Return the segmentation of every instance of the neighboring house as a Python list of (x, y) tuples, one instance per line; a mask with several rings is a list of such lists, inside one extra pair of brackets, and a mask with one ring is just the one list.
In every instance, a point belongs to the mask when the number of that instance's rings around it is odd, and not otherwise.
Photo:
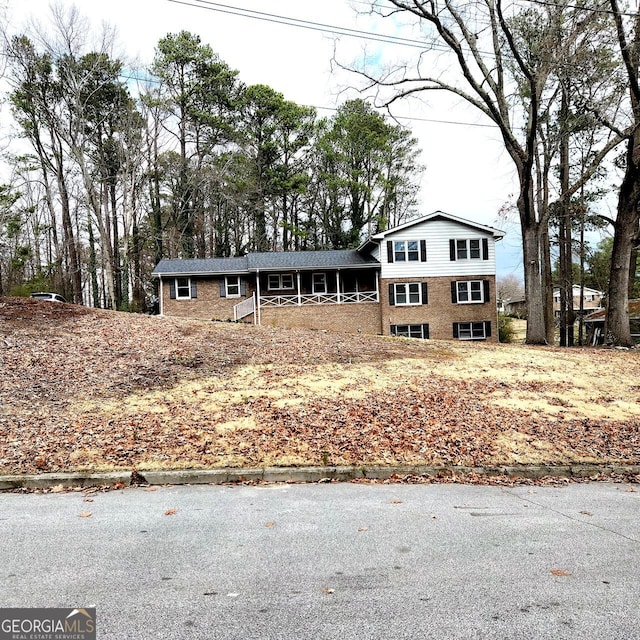
[[(606, 309), (601, 309), (588, 315), (584, 319), (585, 325), (587, 329), (587, 344), (596, 345), (605, 343), (604, 334), (604, 327), (606, 319)], [(630, 299), (628, 305), (631, 335), (635, 343), (640, 344), (640, 299)]]
[(505, 314), (516, 317), (522, 319), (526, 319), (527, 315), (527, 306), (525, 297), (520, 297), (509, 299), (504, 301), (503, 306)]
[(219, 320), (242, 320), (270, 326), (299, 327), (423, 338), (497, 341), (495, 242), (505, 235), (501, 231), (438, 211), (368, 238), (358, 249), (349, 250), (255, 253), (233, 258), (161, 260), (152, 274), (160, 279), (160, 313), (165, 315), (195, 317)]
[[(590, 313), (602, 308), (603, 304), (604, 293), (588, 287), (584, 287), (583, 292), (583, 308), (585, 313)], [(560, 287), (555, 286), (553, 290), (553, 303), (554, 315), (558, 316), (560, 313)], [(580, 285), (573, 285), (573, 310), (577, 313), (580, 309)]]

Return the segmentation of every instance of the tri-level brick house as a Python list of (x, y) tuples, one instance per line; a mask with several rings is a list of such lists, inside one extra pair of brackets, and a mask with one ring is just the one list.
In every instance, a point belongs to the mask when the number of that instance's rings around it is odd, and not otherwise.
[(251, 322), (270, 326), (299, 327), (423, 338), (497, 341), (497, 332), (495, 243), (505, 235), (502, 231), (438, 211), (370, 237), (358, 249), (348, 250), (255, 253), (231, 258), (161, 260), (152, 274), (160, 279), (160, 313), (165, 315)]

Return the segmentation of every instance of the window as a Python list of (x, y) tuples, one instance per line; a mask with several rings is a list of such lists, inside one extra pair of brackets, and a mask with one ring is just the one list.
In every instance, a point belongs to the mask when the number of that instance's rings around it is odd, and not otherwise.
[(413, 240), (393, 241), (389, 240), (387, 243), (387, 258), (389, 263), (400, 262), (424, 262), (427, 260), (426, 249), (426, 240)]
[(394, 285), (395, 289), (395, 305), (414, 305), (421, 304), (421, 298), (420, 283), (397, 283)]
[(293, 274), (268, 274), (268, 289), (272, 290), (289, 289), (294, 289), (293, 280)]
[(461, 260), (488, 260), (488, 239), (485, 238), (479, 239), (450, 239), (450, 261)]
[(490, 282), (487, 280), (476, 280), (472, 281), (451, 281), (451, 296), (453, 304), (463, 304), (484, 303), (490, 301)]
[(483, 290), (482, 281), (457, 281), (457, 299), (458, 303), (483, 302)]
[(313, 294), (327, 294), (327, 284), (326, 273), (313, 273), (312, 280)]
[(394, 244), (394, 258), (396, 262), (405, 261), (419, 261), (420, 257), (419, 250), (419, 245), (418, 241), (396, 241)]
[(400, 306), (407, 305), (419, 305), (428, 303), (428, 291), (426, 282), (418, 282), (414, 283), (389, 283), (389, 304), (392, 306), (396, 305)]
[(462, 322), (453, 324), (453, 337), (462, 340), (482, 340), (491, 336), (491, 324), (488, 320), (484, 322)]
[(240, 297), (241, 293), (240, 286), (240, 276), (225, 276), (226, 293), (226, 297)]
[(182, 277), (177, 277), (175, 283), (176, 299), (191, 299), (191, 283), (190, 278)]
[(391, 335), (405, 337), (427, 339), (429, 338), (429, 324), (405, 324), (403, 325), (391, 325), (390, 329), (391, 331)]

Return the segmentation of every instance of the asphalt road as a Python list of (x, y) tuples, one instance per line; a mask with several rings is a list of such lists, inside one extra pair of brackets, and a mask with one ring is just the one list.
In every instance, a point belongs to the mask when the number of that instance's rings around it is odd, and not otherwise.
[(640, 639), (640, 486), (596, 483), (557, 487), (495, 487), (452, 485), (370, 485), (336, 484), (245, 486), (187, 486), (128, 489), (90, 495), (89, 503), (84, 493), (34, 495), (0, 494), (0, 607), (97, 607), (98, 638), (108, 640), (139, 639), (393, 639), (453, 638), (509, 639)]

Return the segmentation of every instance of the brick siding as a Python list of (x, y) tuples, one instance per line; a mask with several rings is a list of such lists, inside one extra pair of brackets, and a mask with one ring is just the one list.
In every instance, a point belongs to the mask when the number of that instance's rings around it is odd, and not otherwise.
[[(453, 339), (453, 322), (474, 322), (491, 321), (491, 336), (486, 341), (497, 342), (498, 338), (495, 276), (479, 275), (479, 276), (463, 277), (398, 278), (392, 280), (386, 279), (381, 281), (380, 290), (382, 321), (382, 334), (390, 335), (390, 325), (419, 324), (428, 324), (430, 339)], [(402, 306), (389, 304), (389, 284), (402, 282), (427, 282), (428, 290), (428, 305)], [(467, 304), (453, 303), (451, 297), (451, 284), (452, 280), (489, 280), (490, 301), (485, 303)]]
[(376, 303), (350, 303), (348, 304), (335, 304), (271, 307), (261, 309), (261, 321), (263, 326), (275, 326), (291, 328), (308, 328), (341, 332), (371, 334), (380, 334), (381, 330), (380, 305)]
[[(245, 280), (247, 287), (246, 296), (225, 298), (220, 296), (220, 284), (223, 278), (195, 278), (190, 278), (197, 283), (197, 298), (186, 300), (170, 299), (170, 279), (163, 280), (163, 313), (170, 316), (187, 317), (224, 321), (233, 320), (233, 306), (254, 294), (255, 286), (251, 281)], [(252, 316), (247, 319), (252, 321)]]

